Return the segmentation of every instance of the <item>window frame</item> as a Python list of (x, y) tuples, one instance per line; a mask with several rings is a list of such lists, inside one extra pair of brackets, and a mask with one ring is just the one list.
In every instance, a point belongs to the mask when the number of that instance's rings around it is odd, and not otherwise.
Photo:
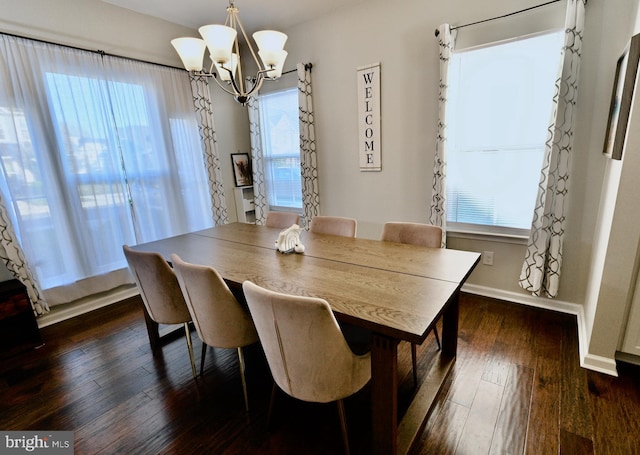
[[(261, 105), (260, 112), (261, 136), (262, 144), (264, 168), (267, 206), (269, 211), (282, 211), (293, 212), (302, 215), (304, 214), (304, 199), (302, 193), (302, 169), (298, 165), (298, 169), (300, 180), (300, 207), (287, 206), (274, 204), (271, 197), (273, 191), (270, 187), (270, 183), (272, 179), (268, 178), (267, 174), (272, 170), (271, 165), (275, 159), (297, 159), (300, 164), (302, 157), (300, 147), (297, 148), (297, 155), (293, 154), (280, 155), (275, 156), (268, 154), (269, 148), (266, 143), (266, 135), (264, 129), (265, 114)], [(261, 95), (260, 103), (264, 98), (286, 92), (291, 92), (297, 95), (298, 91), (297, 86), (292, 86), (270, 91)], [(296, 102), (296, 109), (299, 107)], [(292, 167), (287, 169), (294, 169)]]
[[(530, 235), (531, 228), (527, 229), (493, 225), (449, 221), (448, 216), (450, 212), (447, 209), (447, 236), (457, 238), (497, 241), (505, 243), (526, 244)], [(546, 35), (555, 34), (565, 31), (560, 27), (555, 27), (546, 30), (515, 37), (469, 46), (460, 49), (456, 49), (452, 52), (459, 53), (463, 53), (476, 51), (492, 47), (506, 45), (515, 42), (527, 40)], [(445, 122), (449, 128), (451, 124), (450, 116), (451, 109), (447, 109), (448, 116)], [(449, 87), (451, 87), (451, 79), (448, 80)], [(447, 193), (447, 206), (449, 203), (449, 198)], [(530, 218), (533, 219), (533, 211)]]

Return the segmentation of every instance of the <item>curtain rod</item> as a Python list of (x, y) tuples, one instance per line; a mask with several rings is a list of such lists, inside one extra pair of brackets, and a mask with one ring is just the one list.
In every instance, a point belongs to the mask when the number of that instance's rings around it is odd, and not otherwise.
[(64, 44), (54, 42), (41, 39), (24, 36), (0, 31), (0, 34), (3, 35), (26, 40), (47, 44), (54, 45), (62, 47), (101, 55), (102, 57), (106, 56), (119, 58), (137, 62), (150, 64), (172, 69), (176, 69), (186, 71), (184, 68), (180, 68), (169, 65), (128, 57), (115, 54), (106, 53), (104, 50), (95, 50)]
[[(172, 69), (176, 69), (186, 71), (184, 68), (180, 68), (169, 65), (153, 62), (143, 60), (114, 54), (106, 53), (105, 51), (88, 49), (70, 45), (63, 44), (36, 38), (28, 37), (0, 31), (0, 34), (16, 38), (28, 40), (41, 43), (55, 45), (71, 49), (94, 53), (98, 54), (104, 57), (105, 56), (120, 58), (133, 61), (155, 65)], [(312, 63), (306, 63), (304, 69), (311, 70), (313, 66)], [(282, 73), (282, 75), (297, 71), (296, 68)]]
[[(479, 24), (507, 17), (521, 13), (535, 9), (551, 4), (556, 3), (563, 0), (552, 0), (545, 3), (537, 5), (532, 6), (524, 9), (509, 13), (503, 15), (474, 22), (465, 24), (451, 28), (452, 31), (457, 29)], [(439, 34), (439, 29), (435, 29), (435, 34), (436, 38)]]
[[(292, 69), (287, 71), (283, 71), (281, 74), (281, 76), (283, 76), (287, 74), (293, 73), (297, 71), (297, 67), (296, 69)], [(311, 63), (305, 63), (304, 66), (306, 70), (311, 70), (313, 66), (313, 64)], [(254, 76), (250, 76), (252, 77), (248, 77), (247, 79), (253, 82), (255, 82), (256, 77)]]
[[(305, 65), (305, 69), (307, 70), (311, 70), (313, 66), (313, 64), (311, 63), (306, 63)], [(282, 76), (283, 75), (295, 72), (298, 70), (296, 69), (292, 69), (287, 71), (282, 72)]]

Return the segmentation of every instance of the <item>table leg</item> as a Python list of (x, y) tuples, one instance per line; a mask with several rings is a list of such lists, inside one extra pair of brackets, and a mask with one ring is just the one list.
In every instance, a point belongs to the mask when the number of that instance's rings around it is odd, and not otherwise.
[(458, 329), (459, 305), (459, 291), (452, 297), (452, 301), (448, 304), (443, 313), (442, 348), (442, 354), (447, 357), (455, 358), (457, 351)]
[(409, 406), (398, 425), (397, 442), (397, 454), (403, 454), (410, 453), (423, 432), (426, 424), (426, 420), (432, 410), (453, 367), (457, 348), (459, 301), (457, 292), (447, 304), (443, 312), (442, 348), (440, 356), (431, 363), (422, 382), (416, 392)]
[(146, 326), (150, 343), (151, 349), (154, 354), (161, 348), (161, 343), (159, 331), (159, 324), (152, 320), (145, 306), (141, 303), (143, 310)]
[(397, 350), (399, 340), (375, 333), (372, 336), (371, 359), (371, 367), (372, 373), (371, 384), (372, 408), (373, 454), (395, 454), (397, 450), (397, 437), (398, 405), (397, 392), (398, 386), (397, 363)]

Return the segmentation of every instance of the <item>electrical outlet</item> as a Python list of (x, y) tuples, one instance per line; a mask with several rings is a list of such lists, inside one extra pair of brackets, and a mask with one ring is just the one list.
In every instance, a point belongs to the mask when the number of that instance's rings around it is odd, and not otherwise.
[(491, 266), (493, 265), (494, 253), (493, 251), (484, 251), (482, 255), (483, 259), (483, 264), (486, 265)]

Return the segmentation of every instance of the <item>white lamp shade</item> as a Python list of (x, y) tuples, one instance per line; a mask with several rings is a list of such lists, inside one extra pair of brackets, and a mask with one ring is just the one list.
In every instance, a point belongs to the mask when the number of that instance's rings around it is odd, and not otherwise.
[(256, 32), (252, 35), (254, 39), (257, 44), (260, 51), (272, 52), (273, 51), (279, 51), (283, 50), (285, 43), (287, 39), (287, 35), (281, 32), (270, 30), (265, 30)]
[(205, 41), (210, 53), (212, 60), (216, 63), (223, 64), (227, 62), (231, 59), (232, 47), (237, 35), (236, 30), (230, 27), (222, 25), (208, 25), (199, 28), (199, 31)]
[[(259, 51), (260, 58), (262, 59), (264, 65), (267, 70), (266, 77), (274, 79), (279, 78), (282, 74), (284, 63), (289, 52), (283, 50), (276, 52), (271, 52)], [(272, 71), (268, 69), (273, 68)]]
[(172, 40), (171, 43), (173, 45), (180, 57), (186, 70), (191, 71), (201, 71), (203, 66), (203, 60), (206, 44), (202, 39), (185, 37), (183, 38), (177, 38)]
[[(218, 75), (220, 76), (221, 80), (226, 81), (231, 81), (231, 75), (235, 76), (236, 71), (238, 63), (238, 57), (236, 53), (232, 53), (230, 61), (222, 65), (214, 62), (217, 70)], [(231, 73), (225, 69), (221, 68), (223, 67), (231, 70)]]

